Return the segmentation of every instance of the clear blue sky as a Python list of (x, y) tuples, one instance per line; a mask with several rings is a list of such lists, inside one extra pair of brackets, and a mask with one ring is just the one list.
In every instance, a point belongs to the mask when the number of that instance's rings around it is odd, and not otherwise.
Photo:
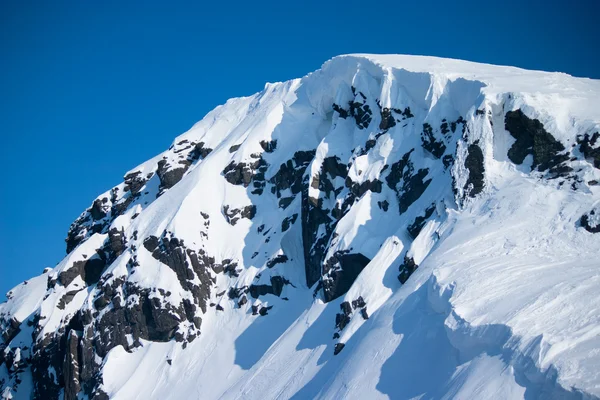
[(242, 1), (190, 2), (176, 1), (177, 5), (155, 5), (159, 1), (4, 1), (0, 2), (0, 142), (2, 158), (0, 180), (0, 302), (9, 288), (59, 262), (65, 253), (64, 239), (71, 222), (101, 193), (121, 181), (124, 172), (167, 148), (172, 140), (211, 110), (231, 97), (249, 95), (262, 89), (266, 81), (280, 81), (305, 75), (335, 55), (355, 52), (424, 54), (561, 72), (600, 79), (600, 29), (597, 23), (600, 1), (417, 1), (351, 1), (252, 2)]

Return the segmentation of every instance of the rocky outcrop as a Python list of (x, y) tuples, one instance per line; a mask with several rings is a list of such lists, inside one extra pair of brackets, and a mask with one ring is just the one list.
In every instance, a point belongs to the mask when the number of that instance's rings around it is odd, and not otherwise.
[(577, 137), (577, 142), (579, 145), (580, 150), (586, 159), (593, 163), (594, 167), (600, 169), (600, 132), (596, 132), (590, 135), (590, 134), (581, 135)]
[(423, 148), (433, 155), (436, 158), (441, 158), (444, 153), (446, 149), (446, 145), (442, 140), (437, 138), (434, 134), (432, 126), (428, 123), (423, 123), (423, 129), (421, 135), (421, 139)]
[(79, 365), (80, 361), (79, 346), (79, 333), (72, 329), (67, 336), (66, 354), (63, 368), (64, 384), (64, 400), (76, 400), (81, 389), (80, 382), (80, 370)]
[(416, 270), (419, 267), (415, 263), (413, 258), (405, 255), (404, 258), (404, 262), (400, 265), (399, 269), (400, 273), (398, 277), (399, 281), (404, 284)]
[(59, 280), (62, 285), (66, 287), (77, 277), (81, 277), (88, 287), (98, 281), (106, 265), (106, 260), (100, 251), (88, 259), (81, 261), (75, 261), (70, 268), (62, 271), (59, 275)]
[(371, 260), (362, 254), (358, 253), (353, 254), (348, 251), (338, 251), (326, 261), (324, 265), (322, 283), (325, 302), (331, 301), (346, 293), (364, 268)]
[(474, 197), (480, 193), (481, 193), (484, 187), (484, 174), (485, 170), (484, 165), (484, 158), (483, 153), (477, 142), (469, 145), (467, 151), (467, 156), (465, 160), (465, 167), (468, 171), (469, 175), (464, 187), (464, 191), (467, 196)]
[(238, 222), (240, 218), (244, 218), (252, 220), (256, 214), (256, 206), (254, 205), (245, 206), (245, 207), (237, 209), (228, 207), (230, 205), (224, 205), (222, 211), (224, 216), (226, 220), (229, 224), (233, 226)]
[(435, 210), (435, 204), (432, 205), (425, 209), (424, 214), (416, 217), (412, 224), (407, 227), (407, 229), (412, 238), (415, 239), (419, 234), (427, 221), (431, 216)]
[(416, 171), (410, 157), (414, 149), (412, 149), (403, 155), (402, 159), (392, 164), (386, 179), (387, 184), (390, 189), (394, 190), (397, 196), (399, 207), (399, 212), (402, 214), (423, 194), (431, 182), (432, 179), (424, 180), (430, 171), (426, 168)]
[(345, 119), (349, 117), (353, 117), (358, 128), (363, 129), (368, 128), (368, 127), (372, 120), (372, 111), (370, 107), (367, 103), (367, 98), (363, 92), (359, 91), (353, 86), (351, 87), (354, 98), (354, 100), (348, 102), (348, 109), (346, 109), (341, 106), (334, 103), (332, 107), (339, 115), (341, 118)]
[(254, 284), (250, 285), (247, 291), (253, 298), (257, 298), (268, 294), (272, 294), (279, 297), (283, 290), (284, 285), (288, 285), (291, 284), (287, 279), (281, 276), (272, 276), (270, 279), (271, 285), (261, 284)]
[(526, 156), (531, 155), (533, 156), (532, 170), (536, 169), (541, 172), (547, 171), (553, 175), (558, 176), (565, 176), (573, 169), (563, 163), (569, 160), (568, 154), (565, 154), (565, 147), (549, 133), (544, 128), (543, 124), (537, 119), (529, 119), (520, 109), (507, 112), (505, 118), (505, 128), (516, 140), (508, 151), (508, 156), (511, 161), (516, 164), (522, 164)]
[(596, 207), (591, 210), (580, 218), (580, 223), (582, 227), (591, 233), (600, 233), (600, 207)]

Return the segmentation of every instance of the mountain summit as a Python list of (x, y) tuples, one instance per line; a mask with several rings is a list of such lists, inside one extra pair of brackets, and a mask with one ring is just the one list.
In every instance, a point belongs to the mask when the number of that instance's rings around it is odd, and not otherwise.
[(0, 397), (4, 399), (268, 399), (357, 398), (590, 399), (600, 395), (600, 81), (549, 73), (430, 57), (391, 55), (349, 55), (332, 58), (319, 70), (299, 79), (268, 85), (254, 96), (232, 99), (210, 112), (162, 153), (124, 174), (123, 182), (97, 197), (72, 224), (66, 238), (66, 256), (56, 267), (13, 288), (0, 306)]

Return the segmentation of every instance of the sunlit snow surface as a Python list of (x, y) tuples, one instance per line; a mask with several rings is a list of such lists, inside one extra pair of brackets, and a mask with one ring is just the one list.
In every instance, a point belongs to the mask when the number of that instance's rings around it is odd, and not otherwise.
[[(338, 56), (302, 79), (267, 85), (262, 92), (221, 105), (173, 142), (202, 141), (214, 151), (188, 170), (181, 181), (154, 200), (158, 184), (150, 180), (146, 185), (152, 200), (136, 204), (112, 222), (136, 247), (140, 269), (127, 279), (143, 287), (158, 287), (173, 293), (166, 301), (177, 304), (186, 296), (173, 271), (144, 251), (143, 238), (168, 230), (193, 249), (204, 249), (217, 260), (237, 259), (242, 270), (238, 278), (219, 274), (210, 301), (223, 307), (223, 312), (211, 307), (202, 317), (201, 335), (184, 349), (177, 341), (159, 343), (146, 341), (130, 354), (120, 346), (113, 348), (102, 363), (103, 390), (113, 399), (345, 399), (503, 399), (592, 398), (600, 395), (600, 236), (581, 228), (579, 218), (600, 203), (600, 187), (585, 183), (600, 179), (600, 171), (583, 159), (572, 164), (581, 180), (576, 190), (530, 171), (527, 158), (520, 166), (511, 162), (506, 153), (515, 140), (503, 127), (506, 112), (518, 109), (539, 121), (569, 151), (579, 135), (600, 130), (600, 81), (570, 77), (566, 75), (429, 57), (382, 55)], [(333, 155), (350, 164), (348, 174), (355, 183), (381, 179), (385, 190), (364, 193), (338, 223), (326, 254), (348, 249), (372, 259), (345, 295), (328, 303), (306, 286), (301, 221), (282, 233), (281, 221), (300, 211), (300, 194), (286, 210), (279, 207), (277, 198), (267, 188), (261, 196), (227, 182), (221, 172), (232, 161), (241, 162), (262, 151), (259, 141), (277, 139), (277, 150), (262, 154), (269, 166), (265, 176), (267, 180), (298, 150), (317, 150), (306, 174), (317, 175), (325, 158)], [(47, 290), (48, 275), (55, 275), (98, 248), (107, 235), (93, 234), (62, 261), (55, 269), (14, 289), (10, 300), (0, 305), (0, 314), (24, 321), (37, 312), (44, 316), (42, 333), (58, 330), (80, 307), (92, 307), (94, 286), (79, 292), (63, 311), (55, 306), (67, 291), (86, 286), (81, 279)], [(386, 186), (384, 166), (399, 161), (412, 147), (415, 169), (428, 168), (431, 183), (417, 201), (400, 215), (395, 193)], [(284, 275), (293, 285), (286, 285), (281, 296), (263, 295), (256, 302), (273, 306), (266, 316), (251, 315), (252, 300), (240, 308), (225, 295), (217, 298), (216, 293), (254, 283), (267, 283), (271, 275)], [(451, 120), (464, 117), (469, 132), (464, 138), (459, 129), (447, 142), (446, 154), (456, 155), (454, 165), (448, 169), (422, 147), (420, 134), (426, 121), (437, 128), (443, 119)], [(484, 154), (485, 188), (476, 198), (464, 197), (465, 147), (477, 141)], [(367, 129), (359, 129), (352, 118), (342, 119), (331, 107), (353, 100), (352, 86), (365, 95), (373, 111), (373, 120)], [(410, 109), (414, 115), (378, 137), (374, 148), (359, 157), (354, 150), (377, 132), (381, 120), (376, 100), (385, 108)], [(368, 321), (355, 311), (338, 339), (332, 339), (341, 303), (361, 297), (367, 302)], [(223, 205), (240, 208), (253, 203), (257, 208), (256, 216), (230, 225), (223, 216)], [(407, 232), (407, 227), (433, 203), (437, 209), (414, 241)], [(2, 387), (5, 398), (29, 398), (32, 382), (26, 370), (17, 391)], [(403, 286), (398, 280), (398, 268), (406, 254), (420, 266)], [(126, 274), (129, 249), (112, 263), (104, 273)], [(176, 154), (169, 150), (131, 171), (152, 172), (161, 157), (176, 159)], [(265, 262), (281, 252), (291, 256), (288, 262), (269, 269)], [(32, 330), (19, 333), (10, 346), (20, 346), (31, 342)], [(262, 224), (272, 228), (268, 243), (257, 229)], [(210, 225), (206, 230), (201, 212), (210, 215)], [(5, 365), (0, 365), (0, 379), (9, 377)], [(309, 195), (319, 197), (324, 193), (309, 186)], [(345, 343), (343, 350), (334, 356), (334, 344)], [(384, 200), (390, 204), (387, 212), (377, 205)]]

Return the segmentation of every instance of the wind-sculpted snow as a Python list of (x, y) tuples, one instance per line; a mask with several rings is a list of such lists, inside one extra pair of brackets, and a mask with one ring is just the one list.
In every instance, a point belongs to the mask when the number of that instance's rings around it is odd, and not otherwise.
[(221, 105), (177, 139), (169, 149), (125, 174), (123, 182), (95, 199), (68, 230), (66, 256), (56, 267), (14, 288), (0, 306), (0, 394), (3, 399), (258, 398), (555, 398), (576, 399), (600, 397), (600, 284), (597, 261), (600, 247), (600, 82), (570, 76), (427, 57), (357, 55), (336, 57), (302, 79), (267, 85), (262, 92)]

